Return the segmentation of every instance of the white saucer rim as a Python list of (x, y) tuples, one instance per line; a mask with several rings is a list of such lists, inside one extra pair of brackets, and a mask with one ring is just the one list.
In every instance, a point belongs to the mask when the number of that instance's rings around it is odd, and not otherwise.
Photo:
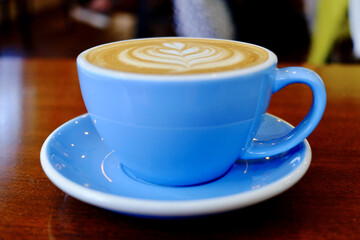
[[(305, 154), (303, 162), (299, 166), (284, 177), (264, 187), (246, 192), (224, 196), (205, 199), (187, 200), (173, 200), (169, 201), (159, 200), (149, 200), (120, 196), (99, 191), (87, 188), (70, 180), (62, 175), (51, 165), (46, 153), (50, 140), (58, 131), (77, 119), (87, 117), (89, 113), (85, 113), (66, 122), (53, 131), (47, 138), (42, 146), (40, 154), (40, 159), (43, 170), (49, 179), (60, 189), (69, 195), (83, 202), (102, 208), (126, 214), (154, 217), (186, 217), (213, 214), (234, 210), (249, 206), (271, 198), (287, 190), (299, 181), (307, 171), (310, 165), (312, 154), (310, 146), (307, 140), (304, 140), (305, 148)], [(292, 125), (283, 120), (282, 121), (291, 126)], [(266, 113), (266, 114), (279, 118), (271, 114)]]

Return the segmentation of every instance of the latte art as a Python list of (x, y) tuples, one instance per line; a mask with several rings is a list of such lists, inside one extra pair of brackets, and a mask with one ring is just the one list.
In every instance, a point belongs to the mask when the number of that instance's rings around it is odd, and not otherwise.
[(153, 45), (136, 48), (136, 47), (126, 50), (119, 54), (118, 60), (130, 65), (136, 65), (142, 68), (163, 69), (173, 73), (192, 71), (202, 69), (204, 70), (222, 66), (226, 66), (241, 61), (243, 58), (242, 54), (238, 51), (231, 52), (225, 49), (222, 49), (218, 47), (209, 45), (193, 46), (187, 46), (183, 43), (179, 42), (175, 42), (171, 43), (164, 43), (159, 46)]
[(148, 39), (119, 42), (101, 46), (93, 49), (87, 54), (87, 60), (91, 63), (98, 66), (114, 70), (137, 73), (158, 74), (179, 74), (202, 73), (207, 73), (239, 69), (254, 66), (264, 62), (268, 59), (268, 55), (266, 51), (258, 47), (242, 43), (220, 40), (177, 38), (160, 38), (158, 39)]

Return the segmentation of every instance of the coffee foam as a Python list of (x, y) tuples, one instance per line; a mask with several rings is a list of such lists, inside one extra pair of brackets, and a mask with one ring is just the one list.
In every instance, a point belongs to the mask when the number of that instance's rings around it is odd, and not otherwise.
[(210, 73), (234, 70), (246, 68), (258, 65), (266, 61), (269, 57), (268, 53), (262, 48), (247, 44), (238, 42), (222, 40), (208, 39), (174, 38), (159, 38), (157, 39), (144, 39), (125, 41), (108, 44), (91, 49), (86, 56), (87, 61), (97, 66), (108, 69), (132, 73), (155, 74), (172, 74), (176, 75), (183, 74)]

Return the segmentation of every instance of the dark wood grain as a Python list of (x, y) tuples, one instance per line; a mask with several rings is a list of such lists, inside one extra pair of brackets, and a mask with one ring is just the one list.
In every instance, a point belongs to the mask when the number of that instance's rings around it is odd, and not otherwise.
[[(61, 59), (0, 59), (0, 239), (68, 239), (81, 238), (101, 239), (106, 238), (143, 239), (295, 239), (360, 239), (360, 65), (335, 65), (320, 67), (315, 69), (323, 78), (327, 88), (328, 102), (324, 117), (315, 131), (308, 137), (313, 153), (313, 159), (309, 170), (302, 180), (288, 191), (265, 202), (243, 209), (223, 214), (198, 218), (169, 220), (142, 219), (114, 213), (81, 202), (65, 194), (53, 185), (44, 174), (40, 165), (39, 156), (42, 143), (53, 130), (68, 120), (86, 112), (81, 96), (76, 70), (75, 60)], [(312, 95), (307, 87), (300, 85), (292, 85), (275, 94), (270, 105), (269, 112), (281, 117), (293, 124), (297, 124), (305, 115), (311, 105)]]

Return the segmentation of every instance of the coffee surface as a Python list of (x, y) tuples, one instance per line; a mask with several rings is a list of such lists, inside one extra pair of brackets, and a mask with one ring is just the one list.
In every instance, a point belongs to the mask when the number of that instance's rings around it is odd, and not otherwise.
[(258, 65), (264, 62), (269, 58), (268, 54), (264, 49), (251, 45), (243, 43), (231, 41), (211, 39), (171, 38), (155, 38), (151, 39), (143, 39), (117, 42), (100, 46), (90, 50), (86, 56), (87, 61), (97, 66), (108, 69), (132, 73), (153, 74), (172, 74), (176, 75), (183, 74), (210, 73), (242, 69)]

